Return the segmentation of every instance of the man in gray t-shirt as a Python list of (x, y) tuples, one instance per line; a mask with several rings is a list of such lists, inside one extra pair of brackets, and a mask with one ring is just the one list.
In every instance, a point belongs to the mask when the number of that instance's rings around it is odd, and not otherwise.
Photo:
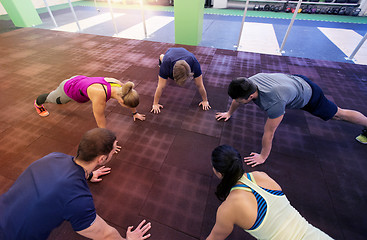
[(276, 130), (283, 118), (285, 113), (285, 109), (301, 109), (307, 111), (316, 116), (321, 118), (326, 121), (331, 119), (347, 121), (352, 123), (361, 125), (365, 128), (362, 132), (356, 139), (360, 142), (366, 144), (367, 142), (361, 141), (365, 137), (364, 135), (367, 131), (367, 117), (361, 113), (357, 111), (339, 108), (325, 97), (320, 87), (304, 76), (298, 75), (291, 75), (279, 73), (260, 73), (248, 78), (238, 78), (232, 81), (228, 88), (228, 94), (233, 99), (228, 112), (220, 112), (216, 114), (216, 119), (227, 121), (235, 111), (241, 103), (246, 104), (252, 101), (263, 110), (267, 113), (268, 118), (264, 127), (264, 132), (262, 140), (262, 149), (260, 153), (251, 152), (250, 156), (244, 158), (246, 163), (252, 167), (264, 163), (270, 153), (272, 146), (272, 141)]
[(278, 117), (284, 114), (286, 109), (299, 109), (303, 107), (308, 103), (310, 99), (312, 94), (312, 90), (310, 85), (304, 80), (300, 77), (296, 76), (283, 74), (279, 73), (269, 74), (261, 73), (253, 76), (249, 78), (258, 88), (259, 97), (253, 101), (257, 105), (263, 110), (267, 112), (268, 117), (273, 119)]

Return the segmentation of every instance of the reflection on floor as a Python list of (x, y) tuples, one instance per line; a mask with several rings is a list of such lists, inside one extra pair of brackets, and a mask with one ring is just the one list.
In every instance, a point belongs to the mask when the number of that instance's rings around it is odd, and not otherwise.
[[(306, 14), (309, 18), (313, 15), (303, 13), (299, 14), (285, 42), (284, 40), (290, 20), (291, 13), (251, 11), (247, 13), (246, 21), (239, 41), (242, 17), (242, 11), (226, 9), (205, 9), (207, 13), (213, 12), (214, 14), (204, 14), (202, 41), (198, 45), (202, 46), (233, 50), (239, 45), (238, 51), (242, 51), (325, 60), (353, 63), (344, 57), (349, 57), (367, 30), (367, 17), (361, 17), (334, 16), (335, 19), (343, 20), (344, 17), (346, 22), (335, 22), (326, 15), (316, 15), (321, 21), (302, 20)], [(112, 22), (109, 8), (105, 4), (98, 8), (98, 12), (91, 2), (80, 5), (74, 7), (78, 19), (83, 33), (87, 33), (108, 36), (114, 36), (134, 39), (155, 41), (167, 43), (175, 43), (174, 14), (173, 7), (158, 8), (155, 10), (147, 5), (144, 11), (147, 29), (147, 37), (144, 33), (142, 12), (140, 8), (129, 8), (124, 5), (115, 4), (113, 9), (115, 24)], [(69, 7), (67, 6), (52, 11), (60, 30), (74, 32), (78, 31), (75, 19)], [(48, 12), (40, 13), (43, 24), (36, 26), (37, 28), (50, 29), (56, 28)], [(367, 65), (367, 44), (365, 43), (354, 58), (356, 63)], [(341, 30), (353, 33), (348, 35), (337, 35)], [(320, 28), (327, 28), (329, 34), (325, 34)], [(279, 48), (284, 43), (282, 54)], [(252, 17), (257, 14), (263, 17)], [(351, 50), (345, 51), (346, 48)]]
[[(99, 183), (90, 185), (98, 213), (123, 234), (128, 226), (137, 224), (142, 218), (152, 222), (152, 240), (174, 239), (179, 240), (206, 239), (215, 221), (215, 213), (219, 203), (214, 194), (218, 181), (212, 173), (210, 162), (211, 151), (220, 144), (231, 144), (244, 155), (260, 150), (263, 125), (266, 116), (254, 105), (242, 106), (227, 123), (217, 122), (214, 117), (216, 112), (226, 110), (231, 102), (226, 92), (227, 85), (235, 76), (249, 76), (259, 72), (280, 72), (306, 75), (322, 87), (326, 95), (341, 107), (356, 109), (367, 115), (367, 67), (362, 65), (242, 52), (203, 47), (185, 46), (195, 54), (202, 66), (204, 79), (212, 109), (204, 113), (198, 106), (201, 98), (192, 82), (181, 88), (171, 83), (164, 91), (161, 102), (165, 107), (160, 115), (153, 115), (150, 111), (157, 80), (157, 62), (159, 54), (164, 53), (172, 44), (30, 28), (26, 28), (0, 34), (0, 109), (0, 194), (5, 192), (29, 164), (50, 152), (57, 151), (74, 155), (81, 135), (95, 126), (90, 103), (78, 104), (74, 102), (64, 105), (45, 105), (51, 114), (46, 118), (39, 118), (33, 107), (33, 101), (40, 94), (53, 89), (64, 79), (76, 74), (114, 77), (122, 81), (133, 81), (141, 97), (139, 111), (147, 115), (146, 122), (133, 122), (130, 111), (119, 108), (117, 102), (109, 102), (106, 112), (108, 127), (116, 133), (122, 150), (111, 162), (112, 172)], [(366, 146), (355, 141), (354, 137), (359, 134), (361, 128), (347, 123), (333, 121), (325, 122), (299, 110), (288, 111), (276, 134), (271, 155), (265, 164), (250, 170), (264, 170), (280, 184), (291, 202), (311, 224), (318, 227), (336, 239), (366, 239), (367, 207)], [(52, 233), (49, 239), (81, 239), (66, 222)], [(252, 239), (249, 235), (236, 227), (229, 239)]]

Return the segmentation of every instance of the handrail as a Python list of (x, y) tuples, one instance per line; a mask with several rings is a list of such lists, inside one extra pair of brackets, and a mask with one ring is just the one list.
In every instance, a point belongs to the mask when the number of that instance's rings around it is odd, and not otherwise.
[[(318, 5), (335, 6), (355, 6), (357, 7), (361, 5), (358, 3), (335, 3), (329, 2), (331, 3), (323, 2), (312, 2), (302, 1), (302, 4), (309, 5)], [(278, 0), (273, 0), (275, 1), (269, 0), (248, 0), (251, 2), (256, 2), (273, 3), (286, 3), (295, 4), (299, 1), (293, 0), (294, 1)], [(239, 1), (234, 1), (237, 2), (246, 2), (245, 0), (241, 0)]]

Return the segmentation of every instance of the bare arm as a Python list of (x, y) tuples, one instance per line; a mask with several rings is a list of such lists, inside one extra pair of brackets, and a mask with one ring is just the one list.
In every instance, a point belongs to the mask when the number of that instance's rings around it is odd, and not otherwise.
[(232, 100), (232, 102), (228, 111), (229, 112), (225, 112), (219, 113), (221, 112), (216, 113), (216, 118), (218, 121), (222, 119), (224, 119), (224, 121), (227, 121), (236, 110), (239, 107), (240, 103), (239, 103), (234, 100)]
[(208, 101), (207, 94), (205, 87), (204, 87), (202, 75), (201, 75), (193, 80), (195, 80), (195, 83), (202, 98), (202, 102), (199, 103), (199, 106), (202, 105), (204, 111), (205, 110), (209, 110), (211, 108)]
[(108, 225), (101, 217), (97, 215), (95, 220), (93, 224), (89, 227), (81, 231), (77, 231), (77, 233), (85, 237), (92, 239), (99, 240), (99, 239), (112, 240), (125, 240), (121, 236), (116, 229)]
[(201, 96), (203, 101), (208, 101), (207, 96), (206, 90), (204, 86), (203, 81), (202, 75), (200, 75), (200, 76), (194, 79), (196, 85)]
[(160, 108), (163, 108), (163, 106), (159, 104), (159, 101), (162, 94), (163, 90), (166, 85), (167, 81), (167, 79), (163, 79), (162, 77), (158, 76), (158, 83), (154, 97), (153, 105), (152, 108), (151, 112), (158, 113), (160, 112)]
[(87, 90), (88, 95), (91, 101), (92, 101), (93, 113), (98, 127), (101, 128), (105, 128), (106, 126), (106, 119), (104, 113), (104, 112), (106, 105), (106, 99), (104, 91), (100, 91), (94, 87), (89, 87)]
[[(92, 239), (99, 240), (99, 239), (104, 240), (125, 240), (119, 233), (116, 229), (108, 225), (102, 218), (97, 215), (95, 220), (91, 226), (83, 230), (76, 232), (85, 237)], [(126, 240), (143, 240), (149, 238), (150, 234), (145, 235), (151, 227), (150, 222), (144, 225), (145, 221), (144, 219), (133, 232), (132, 230), (131, 232), (132, 226), (128, 227), (126, 234)]]
[(216, 222), (210, 234), (206, 239), (207, 240), (223, 240), (232, 232), (234, 223), (232, 214), (227, 210), (228, 206), (226, 207), (222, 205), (218, 208), (216, 219)]
[(260, 154), (253, 152), (251, 153), (249, 157), (244, 158), (247, 165), (251, 165), (253, 167), (260, 164), (264, 163), (270, 154), (272, 146), (272, 142), (275, 132), (282, 120), (284, 116), (284, 114), (279, 117), (274, 119), (272, 119), (268, 118), (265, 124), (264, 129), (264, 133), (262, 139), (262, 149), (260, 153)]
[(239, 103), (234, 100), (232, 100), (232, 102), (230, 106), (230, 108), (228, 112), (231, 116), (235, 111), (236, 111), (240, 104), (241, 103)]
[(145, 115), (143, 114), (138, 113), (137, 109), (135, 108), (131, 108), (127, 106), (126, 106), (121, 98), (116, 98), (116, 99), (121, 106), (125, 108), (129, 108), (131, 110), (134, 122), (137, 118), (138, 119), (142, 121), (146, 120), (145, 119)]

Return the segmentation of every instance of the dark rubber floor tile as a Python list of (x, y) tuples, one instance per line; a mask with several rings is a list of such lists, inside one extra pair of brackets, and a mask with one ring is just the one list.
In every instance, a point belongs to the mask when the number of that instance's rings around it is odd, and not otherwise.
[[(219, 144), (219, 139), (214, 137), (207, 136), (202, 134), (182, 130), (178, 132), (170, 149), (165, 163), (176, 167), (207, 176), (211, 176), (212, 172), (211, 162), (210, 164), (211, 154), (212, 150)], [(197, 151), (192, 151), (193, 149), (197, 149)], [(189, 152), (188, 149), (192, 149)]]
[(152, 189), (142, 210), (141, 214), (170, 227), (177, 230), (187, 233), (196, 238), (200, 237), (201, 223), (204, 215), (205, 203), (208, 193), (210, 178), (209, 177), (179, 168), (168, 165), (163, 166), (153, 185)]
[[(91, 183), (90, 188), (95, 202), (95, 206), (98, 214), (104, 219), (120, 226), (129, 226), (140, 220), (135, 218), (139, 215), (142, 208), (147, 199), (157, 174), (153, 171), (143, 167), (135, 166), (115, 158), (108, 164), (106, 166), (111, 168), (111, 174), (104, 176), (102, 182), (98, 183)], [(107, 199), (109, 203), (105, 203)]]
[(190, 108), (186, 117), (182, 124), (181, 128), (190, 131), (203, 134), (210, 136), (217, 137), (217, 138), (221, 136), (223, 126), (223, 122), (216, 121), (215, 118), (215, 113), (213, 110), (203, 111), (201, 107), (197, 107), (196, 109)]
[(136, 129), (130, 136), (127, 142), (121, 151), (121, 153), (116, 156), (116, 159), (146, 168), (159, 172), (161, 168), (163, 163), (166, 161), (167, 155), (175, 138), (175, 135), (156, 130), (149, 128), (141, 127)]

